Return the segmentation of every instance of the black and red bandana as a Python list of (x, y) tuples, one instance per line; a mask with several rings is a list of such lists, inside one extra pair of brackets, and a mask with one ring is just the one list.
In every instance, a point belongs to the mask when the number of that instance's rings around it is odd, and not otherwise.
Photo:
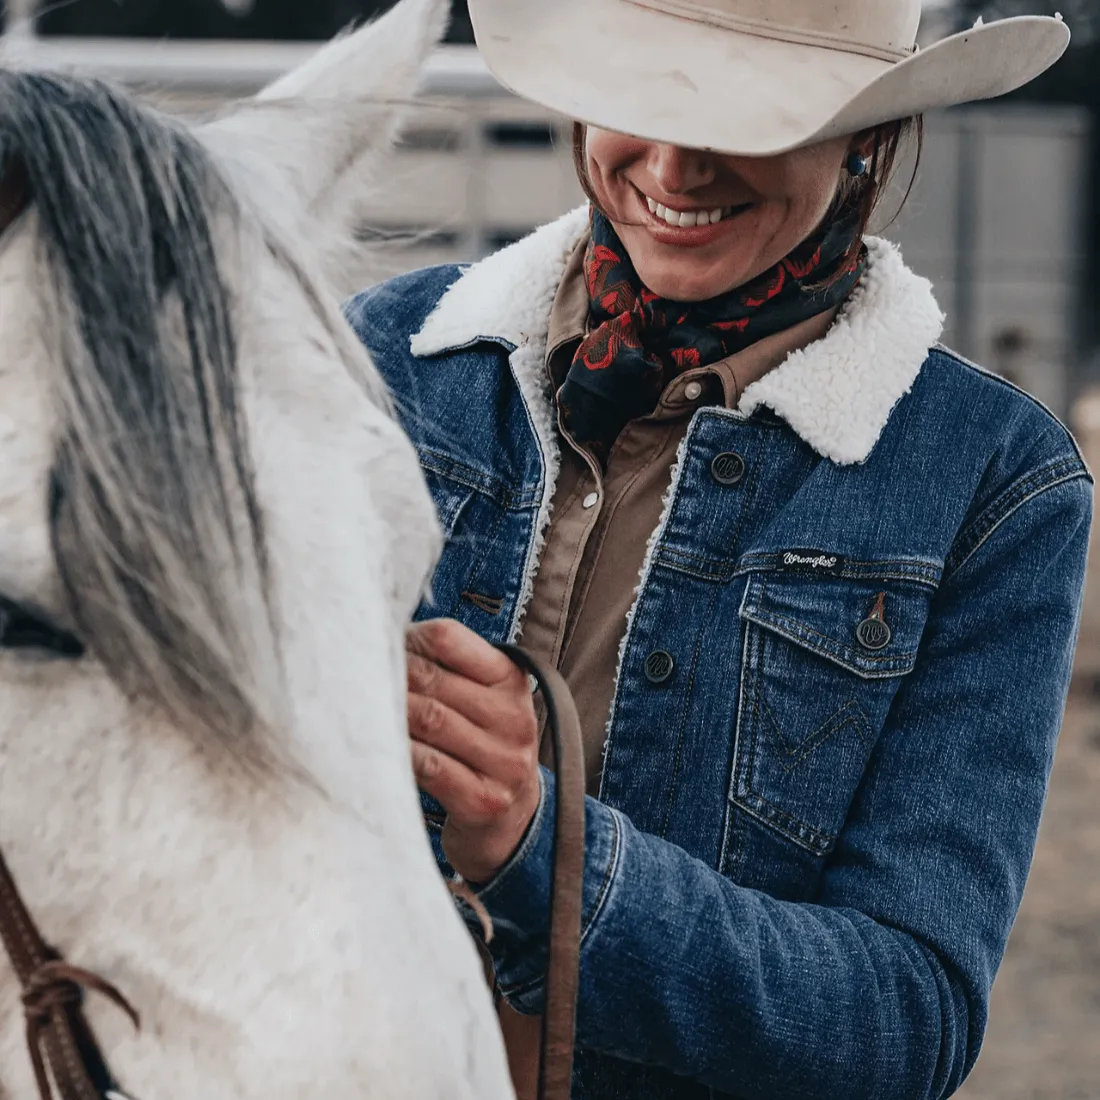
[(747, 348), (757, 341), (842, 304), (859, 281), (867, 261), (865, 248), (854, 263), (846, 258), (858, 229), (858, 212), (847, 212), (801, 244), (777, 265), (745, 286), (704, 302), (682, 304), (658, 297), (643, 286), (609, 219), (594, 209), (584, 271), (589, 297), (589, 333), (582, 342), (557, 396), (565, 428), (604, 465), (613, 443), (627, 422), (652, 413), (669, 381), (685, 370), (708, 366)]

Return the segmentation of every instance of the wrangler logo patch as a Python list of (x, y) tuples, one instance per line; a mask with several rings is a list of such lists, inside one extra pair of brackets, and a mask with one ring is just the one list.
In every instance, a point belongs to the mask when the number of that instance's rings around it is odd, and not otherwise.
[(831, 554), (817, 550), (800, 549), (787, 551), (779, 556), (784, 569), (816, 573), (833, 574), (843, 568), (845, 559), (835, 554)]

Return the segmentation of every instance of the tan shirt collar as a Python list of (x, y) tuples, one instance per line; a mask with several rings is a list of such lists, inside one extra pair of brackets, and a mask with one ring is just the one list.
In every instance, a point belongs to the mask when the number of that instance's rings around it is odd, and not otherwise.
[[(822, 338), (833, 324), (838, 310), (834, 308), (799, 323), (784, 331), (762, 339), (747, 348), (716, 363), (681, 373), (667, 385), (658, 404), (657, 413), (682, 413), (687, 407), (700, 405), (699, 395), (693, 398), (686, 392), (693, 383), (702, 384), (704, 393), (716, 382), (721, 387), (722, 403), (728, 409), (735, 410), (745, 389), (780, 365), (793, 353)], [(589, 302), (583, 267), (589, 238), (587, 232), (575, 246), (569, 258), (551, 310), (548, 330), (547, 363), (556, 386), (560, 385), (577, 343), (586, 335)]]

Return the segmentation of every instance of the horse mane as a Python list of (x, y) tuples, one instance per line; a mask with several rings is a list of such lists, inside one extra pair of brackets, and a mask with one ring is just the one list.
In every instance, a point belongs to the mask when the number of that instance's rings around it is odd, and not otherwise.
[(270, 750), (262, 735), (280, 677), (264, 533), (242, 408), (230, 295), (217, 256), (242, 212), (209, 156), (183, 126), (129, 101), (100, 82), (32, 73), (0, 72), (0, 165), (15, 161), (26, 174), (41, 233), (42, 275), (56, 321), (52, 331), (53, 389), (60, 421), (52, 477), (50, 509), (54, 554), (73, 621), (93, 654), (128, 696), (154, 704), (206, 749), (216, 747), (249, 764), (264, 764)]

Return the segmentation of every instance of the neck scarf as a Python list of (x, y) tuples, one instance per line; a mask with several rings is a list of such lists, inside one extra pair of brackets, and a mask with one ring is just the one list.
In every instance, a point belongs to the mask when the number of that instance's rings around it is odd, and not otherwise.
[(866, 265), (865, 248), (853, 263), (846, 258), (858, 230), (858, 212), (848, 210), (804, 242), (778, 264), (748, 284), (704, 302), (683, 304), (660, 298), (643, 286), (609, 219), (594, 209), (584, 271), (589, 297), (589, 327), (557, 396), (563, 424), (573, 439), (605, 464), (613, 443), (628, 422), (653, 412), (667, 384), (685, 370), (712, 365), (767, 337), (843, 303), (858, 282)]

